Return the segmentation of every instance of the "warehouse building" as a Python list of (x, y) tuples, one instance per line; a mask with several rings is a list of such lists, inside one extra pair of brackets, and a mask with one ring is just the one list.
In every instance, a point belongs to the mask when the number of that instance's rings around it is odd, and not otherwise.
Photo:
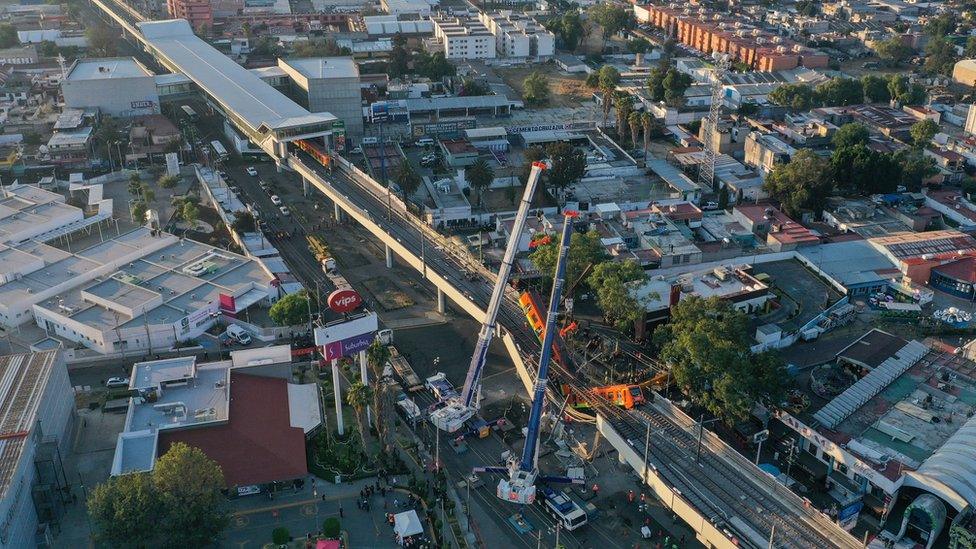
[(119, 117), (139, 116), (160, 113), (159, 98), (154, 73), (133, 58), (118, 57), (97, 59), (79, 59), (72, 64), (62, 84), (62, 90), (66, 108), (97, 108), (104, 114)]

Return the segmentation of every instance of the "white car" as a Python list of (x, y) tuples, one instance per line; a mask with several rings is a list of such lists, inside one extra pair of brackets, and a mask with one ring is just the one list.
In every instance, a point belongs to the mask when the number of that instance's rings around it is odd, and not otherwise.
[(282, 201), (278, 195), (271, 194), (270, 198), (271, 202), (275, 205), (277, 206), (281, 206), (282, 205)]
[(245, 170), (248, 175), (254, 177), (256, 177), (258, 174), (257, 170), (252, 166), (248, 166)]
[(290, 211), (288, 207), (283, 205), (278, 208), (283, 216), (290, 216)]
[(125, 377), (110, 377), (106, 382), (106, 388), (128, 388), (130, 383), (129, 378)]

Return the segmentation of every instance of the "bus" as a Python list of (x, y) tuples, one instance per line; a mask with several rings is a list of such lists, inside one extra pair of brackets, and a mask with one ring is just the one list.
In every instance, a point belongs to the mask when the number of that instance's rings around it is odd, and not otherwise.
[(578, 529), (588, 522), (587, 514), (564, 492), (555, 490), (547, 486), (539, 486), (539, 493), (542, 496), (536, 500), (551, 517), (560, 522), (563, 528), (570, 531)]
[(197, 114), (194, 109), (193, 109), (188, 105), (181, 105), (181, 109), (190, 121), (197, 121), (199, 118)]
[(226, 160), (229, 156), (227, 151), (219, 140), (213, 140), (210, 144), (211, 147), (216, 156), (216, 158), (222, 161)]

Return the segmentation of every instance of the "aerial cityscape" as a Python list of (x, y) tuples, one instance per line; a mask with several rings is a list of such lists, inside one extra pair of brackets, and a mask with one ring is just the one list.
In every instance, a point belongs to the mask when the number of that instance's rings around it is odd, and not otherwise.
[(5, 0), (0, 15), (0, 548), (89, 548), (762, 549), (976, 549), (976, 2), (965, 0), (694, 0), (690, 2), (562, 0)]

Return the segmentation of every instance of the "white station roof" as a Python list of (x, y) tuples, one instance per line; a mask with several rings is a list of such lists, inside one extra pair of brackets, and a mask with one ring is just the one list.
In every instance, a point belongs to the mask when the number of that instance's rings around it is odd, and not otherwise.
[(326, 123), (337, 119), (329, 113), (311, 113), (266, 83), (259, 77), (214, 48), (195, 35), (185, 19), (137, 23), (147, 41), (167, 60), (223, 106), (228, 113), (233, 113), (255, 132), (263, 126), (273, 129), (302, 125)]
[(976, 506), (976, 417), (969, 419), (946, 443), (922, 464), (917, 471), (907, 472), (903, 485), (912, 486), (937, 495), (949, 503), (959, 512), (967, 506)]

